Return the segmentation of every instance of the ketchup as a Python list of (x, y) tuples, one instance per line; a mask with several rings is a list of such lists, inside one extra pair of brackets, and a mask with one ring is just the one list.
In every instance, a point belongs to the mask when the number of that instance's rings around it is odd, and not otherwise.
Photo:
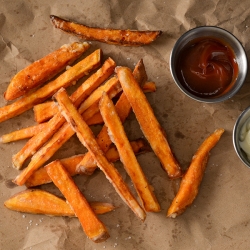
[(220, 41), (209, 37), (194, 41), (184, 48), (180, 53), (176, 68), (178, 78), (182, 85), (191, 93), (199, 97), (216, 97), (227, 91), (235, 81), (238, 75), (238, 65), (236, 61), (234, 53), (231, 48)]

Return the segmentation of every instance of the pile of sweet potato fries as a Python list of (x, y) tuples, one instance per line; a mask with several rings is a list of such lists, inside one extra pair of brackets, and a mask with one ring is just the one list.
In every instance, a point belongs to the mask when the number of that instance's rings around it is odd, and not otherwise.
[[(147, 152), (152, 149), (159, 160), (168, 177), (172, 179), (181, 178), (180, 188), (167, 212), (167, 217), (174, 217), (182, 213), (193, 201), (196, 197), (203, 177), (210, 150), (216, 145), (225, 130), (219, 128), (207, 138), (196, 152), (185, 174), (175, 157), (167, 140), (166, 134), (157, 119), (145, 93), (156, 91), (155, 83), (149, 81), (142, 59), (138, 62), (133, 71), (127, 67), (117, 66), (114, 60), (110, 57), (102, 63), (102, 51), (98, 49), (87, 56), (83, 55), (91, 45), (86, 42), (76, 42), (64, 46), (30, 65), (15, 75), (11, 81), (4, 95), (5, 99), (14, 102), (0, 108), (0, 122), (3, 122), (28, 110), (33, 108), (36, 125), (11, 132), (0, 137), (1, 143), (8, 143), (18, 140), (29, 139), (22, 149), (13, 156), (12, 161), (13, 165), (19, 172), (13, 182), (18, 185), (26, 185), (27, 190), (15, 195), (5, 202), (6, 207), (13, 210), (24, 212), (57, 216), (77, 216), (87, 236), (96, 243), (106, 240), (109, 236), (107, 228), (100, 220), (97, 215), (111, 211), (116, 208), (113, 204), (97, 202), (88, 202), (71, 177), (78, 174), (91, 175), (97, 167), (103, 172), (121, 198), (140, 220), (144, 221), (148, 212), (159, 212), (161, 208), (152, 187), (137, 160), (136, 154)], [(120, 36), (125, 31), (100, 29), (98, 34), (102, 34), (102, 40), (95, 36), (93, 28), (67, 21), (51, 15), (52, 22), (55, 26), (68, 32), (74, 32), (87, 39), (104, 41), (109, 43), (130, 46), (148, 44), (155, 40), (161, 32), (143, 32), (126, 30), (125, 36), (129, 41)], [(73, 156), (69, 158), (50, 161), (52, 157), (75, 133), (83, 146), (87, 149), (87, 153)], [(123, 125), (132, 109), (146, 139), (129, 141), (125, 131)], [(113, 163), (118, 160), (122, 162), (127, 173), (133, 182), (139, 201), (127, 185)], [(66, 200), (34, 187), (53, 182), (64, 196)], [(73, 85), (84, 76), (88, 76), (84, 82), (69, 96), (66, 89)], [(96, 138), (92, 131), (91, 125), (102, 124), (102, 128)], [(74, 64), (76, 58), (80, 61)], [(113, 101), (116, 96), (116, 102)]]

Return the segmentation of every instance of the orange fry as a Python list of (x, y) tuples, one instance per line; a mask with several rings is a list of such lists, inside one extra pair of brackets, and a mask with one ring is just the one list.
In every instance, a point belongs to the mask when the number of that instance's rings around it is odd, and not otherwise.
[(27, 94), (10, 105), (4, 106), (0, 108), (0, 122), (5, 121), (26, 111), (30, 109), (35, 105), (44, 101), (53, 95), (56, 91), (62, 87), (67, 87), (73, 84), (78, 80), (89, 73), (92, 70), (99, 67), (101, 58), (101, 50), (97, 50), (91, 54), (60, 75), (54, 80), (48, 83), (37, 90), (33, 92)]
[[(33, 187), (51, 182), (51, 180), (46, 171), (44, 167), (42, 167), (37, 170), (29, 177), (25, 183), (26, 187)], [(61, 163), (69, 173), (72, 177), (73, 176), (80, 173), (77, 172), (77, 166), (83, 158), (85, 154), (81, 154), (64, 159), (60, 159)], [(150, 150), (143, 139), (139, 139), (131, 142), (131, 146), (136, 155)], [(105, 153), (106, 157), (110, 162), (114, 162), (120, 159), (117, 149), (114, 146), (109, 148), (109, 150)], [(49, 163), (52, 164), (54, 163)]]
[[(115, 106), (116, 106), (116, 110), (122, 122), (124, 122), (131, 110), (131, 106), (125, 94), (123, 93), (122, 93), (117, 102)], [(97, 167), (95, 162), (90, 153), (88, 152), (83, 159), (79, 165), (79, 171), (83, 172), (85, 174), (92, 174), (93, 172), (96, 168)], [(108, 131), (106, 126), (104, 125), (102, 129), (98, 135), (96, 139), (99, 145), (103, 152), (107, 151), (112, 142), (108, 134)], [(147, 79), (147, 77), (145, 69), (142, 58), (137, 64), (134, 69), (133, 73), (137, 79), (138, 83), (141, 85), (143, 85)]]
[[(65, 123), (64, 117), (58, 112), (52, 119), (48, 121), (47, 126), (45, 129), (30, 139), (20, 151), (12, 157), (13, 166), (19, 169), (21, 168), (26, 159), (32, 155), (47, 142), (50, 137)], [(79, 106), (81, 102), (87, 99), (89, 95), (111, 75), (113, 71), (115, 66), (115, 62), (110, 58), (106, 60), (101, 68), (87, 79), (71, 96), (71, 100), (75, 103), (74, 104)]]
[[(98, 112), (94, 114), (91, 118), (86, 121), (89, 126), (92, 125), (102, 124), (103, 122), (102, 116), (101, 116), (100, 112)], [(144, 92), (144, 93), (151, 92), (155, 92), (156, 90), (156, 86), (154, 82), (146, 82), (142, 87), (142, 88)]]
[(78, 137), (81, 142), (88, 150), (96, 161), (98, 166), (105, 174), (107, 178), (111, 183), (117, 192), (123, 200), (140, 219), (144, 221), (146, 217), (145, 211), (141, 207), (131, 192), (119, 173), (115, 167), (107, 160), (95, 139), (92, 131), (84, 121), (81, 116), (72, 103), (64, 89), (59, 90), (54, 96), (58, 102), (62, 113), (67, 121), (71, 124), (72, 128), (75, 130)]
[(106, 93), (104, 92), (101, 100), (99, 105), (101, 113), (105, 123), (108, 128), (109, 134), (116, 146), (120, 156), (122, 162), (126, 171), (130, 177), (146, 211), (156, 212), (160, 211), (160, 206), (152, 190), (142, 169), (138, 162), (131, 146), (128, 139), (118, 115), (116, 112), (115, 107), (113, 103)]
[[(37, 214), (42, 214), (52, 216), (70, 216), (74, 217), (75, 214), (70, 205), (64, 200), (50, 193), (43, 190), (37, 189), (27, 189), (16, 194), (3, 203), (9, 209), (21, 212)], [(109, 203), (95, 202), (90, 202), (90, 205), (96, 214), (103, 214), (111, 211), (115, 209), (113, 205)]]
[(86, 121), (86, 122), (89, 126), (94, 125), (103, 124), (103, 120), (101, 115), (99, 111), (96, 113), (91, 117), (87, 120)]
[(163, 32), (159, 31), (152, 31), (146, 30), (148, 31), (129, 30), (107, 29), (95, 28), (89, 27), (85, 25), (72, 22), (63, 19), (53, 15), (51, 15), (50, 18), (54, 26), (64, 31), (78, 36), (85, 40), (94, 41), (98, 41), (106, 43), (127, 46), (140, 46), (150, 44)]
[(113, 204), (109, 203), (99, 202), (89, 202), (90, 205), (93, 210), (96, 214), (104, 214), (112, 211), (116, 208)]
[(36, 125), (22, 129), (15, 131), (11, 132), (11, 133), (3, 135), (0, 138), (0, 142), (5, 143), (13, 142), (16, 141), (33, 137), (33, 136), (42, 131), (46, 128), (47, 124), (46, 123), (43, 123)]
[(156, 86), (154, 82), (146, 82), (142, 87), (143, 92), (146, 93), (155, 92), (156, 90)]
[(99, 220), (90, 206), (90, 205), (78, 188), (69, 174), (64, 168), (60, 162), (61, 161), (56, 161), (56, 165), (51, 166), (49, 165), (46, 166), (46, 170), (49, 175), (55, 184), (59, 189), (69, 203), (81, 223), (82, 227), (86, 234), (92, 241), (96, 242), (100, 242), (106, 240), (109, 236), (108, 232), (106, 228), (103, 223)]
[(48, 101), (50, 102), (46, 102), (38, 104), (33, 107), (35, 121), (38, 123), (42, 123), (47, 121), (53, 117), (58, 112), (58, 108), (56, 104), (52, 101)]
[(220, 138), (224, 132), (224, 129), (217, 129), (212, 134), (208, 136), (198, 149), (193, 157), (189, 167), (187, 171), (183, 177), (181, 181), (179, 189), (167, 212), (167, 216), (175, 218), (178, 215), (184, 212), (187, 207), (192, 204), (198, 193), (200, 184), (203, 178), (204, 173), (207, 165), (207, 161), (211, 150), (218, 142)]
[(83, 54), (89, 46), (88, 44), (84, 44), (76, 42), (70, 44), (66, 44), (57, 50), (34, 62), (28, 66), (17, 73), (12, 79), (4, 95), (5, 100), (13, 100), (25, 94), (29, 91), (43, 84), (55, 76), (69, 65), (71, 64)]
[[(75, 132), (66, 121), (60, 128), (47, 143), (34, 154), (28, 166), (15, 178), (14, 182), (18, 185), (23, 185), (33, 172), (39, 168), (54, 155), (54, 154), (67, 140), (73, 136)], [(103, 92), (104, 91), (113, 94), (119, 92), (121, 89), (119, 82), (115, 77), (109, 79), (106, 83), (98, 88), (97, 93), (99, 93), (99, 100), (95, 94), (89, 96), (85, 101), (91, 105), (95, 102), (99, 102), (100, 99)], [(81, 105), (81, 111), (85, 111), (84, 110), (89, 107), (85, 105)], [(86, 120), (90, 117), (83, 117), (84, 120)], [(90, 99), (93, 102), (89, 102)], [(62, 115), (59, 112), (58, 115)], [(53, 127), (49, 128), (53, 130)], [(102, 91), (98, 91), (101, 89)]]
[[(55, 106), (54, 102), (49, 102), (47, 105), (43, 104), (38, 104), (42, 107), (39, 108), (38, 106), (37, 110), (34, 110), (37, 123), (38, 122), (42, 122), (50, 118), (58, 112), (58, 108)], [(101, 68), (101, 69), (96, 72), (94, 77), (96, 77), (97, 78), (93, 79), (92, 75), (89, 80), (90, 81), (95, 81), (104, 82), (114, 71), (115, 66), (115, 62), (110, 58), (108, 58), (104, 63)], [(86, 83), (84, 83), (72, 94), (71, 98), (74, 102), (74, 106), (78, 107), (86, 97), (85, 90), (84, 90)], [(43, 105), (46, 110), (47, 111), (43, 111)], [(47, 113), (46, 115), (42, 114), (46, 112)], [(51, 105), (51, 107), (48, 106)]]
[(139, 86), (132, 73), (130, 69), (125, 67), (117, 67), (116, 71), (119, 80), (122, 86), (123, 90), (127, 97), (130, 103), (138, 121), (143, 132), (145, 136), (149, 142), (153, 150), (159, 159), (163, 167), (168, 174), (169, 178), (176, 178), (181, 176), (181, 170), (179, 165), (173, 154), (162, 129), (153, 112), (152, 108), (143, 92)]

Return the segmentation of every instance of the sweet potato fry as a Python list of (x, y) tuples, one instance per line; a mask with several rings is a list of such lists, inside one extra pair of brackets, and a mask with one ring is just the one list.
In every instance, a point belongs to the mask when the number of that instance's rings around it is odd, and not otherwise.
[(176, 178), (181, 176), (181, 170), (179, 165), (177, 161), (174, 156), (162, 129), (153, 112), (152, 108), (149, 103), (146, 97), (136, 81), (130, 69), (126, 67), (117, 67), (116, 70), (118, 78), (128, 99), (130, 103), (138, 121), (143, 132), (145, 136), (149, 142), (153, 150), (159, 159), (163, 167), (168, 174), (169, 178)]
[[(45, 184), (52, 182), (51, 178), (50, 177), (47, 173), (46, 169), (44, 167), (40, 167), (40, 168), (33, 172), (30, 177), (26, 180), (25, 184), (28, 188), (37, 186)], [(84, 156), (84, 154), (79, 154), (81, 155), (77, 155), (67, 158), (63, 159), (59, 159), (61, 163), (70, 175), (73, 176), (77, 174), (76, 171), (76, 167)], [(48, 164), (50, 164), (52, 165), (57, 163), (54, 161)]]
[[(102, 124), (103, 122), (102, 116), (101, 116), (100, 112), (96, 112), (98, 113), (94, 114), (91, 118), (86, 121), (89, 126), (92, 125)], [(144, 93), (148, 93), (155, 92), (156, 90), (156, 86), (154, 82), (146, 82), (142, 87), (142, 88), (144, 92)]]
[(33, 107), (34, 114), (34, 118), (37, 123), (42, 123), (47, 121), (53, 117), (58, 111), (58, 107), (57, 106), (53, 101), (48, 101), (50, 102), (46, 102), (38, 104)]
[(104, 214), (112, 211), (117, 208), (112, 204), (111, 203), (97, 202), (89, 202), (90, 205), (93, 211), (97, 214)]
[(96, 69), (100, 64), (101, 56), (101, 52), (99, 49), (94, 52), (76, 64), (68, 70), (63, 73), (54, 80), (48, 83), (37, 90), (33, 92), (27, 94), (10, 105), (4, 106), (0, 108), (0, 122), (2, 122), (20, 114), (30, 109), (35, 105), (44, 101), (50, 97), (61, 87), (67, 87), (73, 84), (85, 75), (89, 74), (90, 71)]
[[(74, 218), (75, 214), (70, 205), (64, 200), (50, 193), (43, 190), (37, 189), (28, 189), (18, 193), (13, 196), (3, 203), (9, 209), (21, 212), (37, 214), (42, 214), (52, 216), (73, 216)], [(111, 211), (115, 209), (113, 205), (109, 203), (95, 202), (90, 202), (90, 205), (96, 214), (103, 214)]]
[(22, 129), (16, 131), (10, 132), (12, 133), (2, 135), (0, 138), (0, 142), (5, 143), (13, 142), (16, 141), (24, 139), (27, 139), (32, 137), (38, 133), (42, 131), (46, 128), (47, 124), (46, 123), (43, 123), (36, 125)]
[[(65, 122), (60, 128), (47, 143), (34, 154), (28, 166), (15, 178), (14, 182), (18, 185), (23, 185), (33, 172), (43, 165), (47, 161), (51, 158), (58, 149), (70, 138), (74, 135), (75, 131), (71, 127), (69, 123)], [(113, 94), (119, 92), (121, 89), (119, 81), (115, 78), (111, 78), (103, 85), (99, 87), (102, 91), (96, 91), (99, 92), (99, 99), (94, 95), (90, 95), (86, 100), (91, 106), (95, 101), (99, 102), (103, 91)], [(82, 105), (82, 111), (89, 106)], [(24, 151), (23, 155), (20, 155), (20, 157), (23, 161), (25, 151)], [(41, 140), (45, 137), (41, 136), (37, 137)], [(84, 116), (83, 119), (86, 120), (89, 118)], [(94, 102), (88, 102), (89, 98)], [(59, 112), (58, 114), (60, 117), (61, 115)], [(35, 141), (34, 137), (31, 139)], [(49, 129), (53, 129), (53, 125), (52, 127)], [(31, 148), (33, 147), (29, 147), (29, 149)], [(45, 133), (45, 131), (42, 132)]]
[[(56, 104), (52, 101), (51, 102), (47, 102), (35, 105), (33, 109), (34, 113), (35, 121), (38, 123), (42, 123), (47, 121), (51, 118), (58, 112), (58, 108)], [(154, 82), (146, 82), (142, 87), (144, 93), (153, 92), (155, 92), (156, 91), (156, 87)], [(89, 125), (93, 125), (103, 123), (103, 121), (101, 115), (99, 114), (100, 115), (96, 115), (96, 117), (90, 118), (88, 123)]]
[[(25, 183), (26, 187), (33, 187), (52, 182), (46, 171), (44, 167), (42, 167), (37, 170), (29, 177)], [(62, 164), (69, 173), (72, 177), (73, 176), (80, 173), (77, 172), (77, 166), (83, 158), (85, 154), (80, 154), (82, 155), (78, 155), (63, 159), (60, 160)], [(149, 147), (143, 139), (140, 139), (130, 142), (132, 148), (135, 154), (138, 154), (149, 151)], [(120, 158), (117, 150), (114, 146), (109, 148), (109, 150), (105, 153), (106, 157), (110, 162), (114, 162), (119, 160)]]
[[(58, 112), (58, 108), (57, 107), (53, 101), (49, 102), (48, 102), (35, 105), (33, 109), (34, 110), (35, 120), (39, 123), (44, 122), (48, 120), (52, 117)], [(142, 88), (145, 93), (148, 92), (152, 92), (156, 91), (156, 87), (154, 82), (147, 82), (147, 76), (143, 61), (142, 58), (137, 64), (135, 68), (133, 73), (136, 80), (139, 81)], [(97, 118), (94, 118), (94, 123), (92, 124), (95, 124), (95, 119)]]
[(205, 169), (207, 165), (207, 161), (211, 150), (218, 142), (220, 138), (224, 132), (224, 129), (217, 129), (212, 134), (208, 136), (198, 149), (193, 157), (189, 167), (185, 174), (182, 178), (179, 189), (167, 212), (167, 216), (174, 218), (184, 212), (186, 208), (192, 204), (198, 193), (200, 185), (204, 175)]
[[(47, 127), (42, 131), (30, 139), (20, 151), (12, 157), (13, 166), (18, 169), (22, 169), (21, 168), (26, 159), (35, 153), (39, 148), (43, 146), (54, 133), (65, 123), (65, 119), (60, 115), (62, 114), (58, 113), (47, 123)], [(82, 101), (86, 100), (91, 93), (100, 85), (111, 75), (113, 71), (115, 66), (115, 62), (110, 58), (104, 62), (102, 67), (96, 72), (89, 77), (71, 96), (71, 100), (75, 103), (74, 104), (79, 106)], [(110, 84), (111, 88), (114, 85)], [(88, 108), (87, 106), (84, 107)]]
[(156, 86), (154, 82), (146, 82), (142, 87), (142, 89), (144, 93), (149, 93), (157, 91), (156, 90)]
[(70, 100), (65, 90), (61, 88), (61, 90), (57, 92), (54, 96), (58, 102), (60, 109), (66, 120), (70, 123), (72, 127), (76, 132), (77, 135), (82, 144), (86, 147), (96, 161), (99, 168), (104, 172), (106, 176), (122, 199), (141, 220), (144, 221), (146, 217), (146, 213), (141, 207), (131, 192), (119, 173), (115, 167), (107, 160), (95, 139), (92, 131), (84, 121), (79, 113), (76, 109), (73, 104)]
[(12, 78), (8, 87), (3, 97), (7, 100), (13, 100), (25, 94), (32, 89), (38, 87), (55, 76), (59, 73), (66, 68), (66, 66), (70, 65), (77, 59), (89, 48), (89, 44), (84, 44), (77, 42), (70, 44), (66, 44), (57, 50), (34, 62), (25, 68), (20, 71)]
[[(91, 108), (93, 106), (98, 104), (102, 95), (102, 93), (107, 91), (107, 92), (111, 98), (112, 98), (122, 91), (121, 86), (116, 76), (115, 76), (111, 78), (110, 78), (106, 83), (95, 90), (80, 106), (78, 110), (81, 115), (84, 115), (84, 112)], [(90, 115), (91, 118), (92, 114), (92, 112)], [(86, 120), (86, 115), (85, 118)]]
[(68, 21), (57, 16), (51, 15), (50, 18), (54, 26), (68, 33), (70, 33), (80, 37), (85, 40), (94, 41), (98, 41), (110, 44), (120, 45), (127, 46), (139, 46), (146, 45), (151, 43), (158, 37), (159, 37), (162, 32), (160, 31), (151, 31), (147, 30), (143, 31), (133, 30), (129, 30), (107, 29), (95, 28), (91, 27), (81, 24), (73, 22)]
[(86, 234), (92, 241), (96, 242), (100, 242), (106, 240), (109, 236), (108, 232), (106, 228), (103, 223), (99, 220), (90, 206), (90, 205), (78, 188), (69, 174), (64, 168), (60, 162), (61, 161), (56, 161), (56, 165), (50, 166), (52, 165), (46, 165), (46, 170), (49, 176), (50, 176), (54, 183), (59, 189), (69, 203), (81, 223), (82, 227)]
[(101, 115), (99, 111), (92, 116), (92, 117), (87, 120), (86, 121), (86, 122), (89, 126), (94, 125), (98, 125), (103, 124), (103, 120)]
[[(115, 106), (116, 106), (116, 110), (122, 122), (124, 122), (131, 110), (131, 106), (125, 94), (123, 93), (122, 93)], [(97, 167), (95, 162), (90, 153), (87, 153), (79, 165), (79, 171), (83, 172), (85, 174), (92, 174), (93, 172), (96, 168)], [(103, 152), (107, 151), (112, 142), (108, 134), (108, 131), (106, 126), (104, 125), (102, 129), (98, 135), (96, 139), (99, 145)], [(147, 77), (145, 69), (142, 58), (136, 65), (134, 70), (133, 73), (136, 78), (138, 83), (141, 85), (145, 84)]]
[(149, 212), (160, 212), (160, 206), (141, 167), (138, 162), (122, 125), (122, 123), (117, 113), (116, 112), (115, 107), (113, 103), (106, 93), (104, 92), (101, 100), (99, 105), (101, 114), (105, 123), (108, 128), (109, 134), (116, 146), (120, 156), (121, 161), (123, 164), (126, 171), (130, 177), (139, 196), (145, 210)]

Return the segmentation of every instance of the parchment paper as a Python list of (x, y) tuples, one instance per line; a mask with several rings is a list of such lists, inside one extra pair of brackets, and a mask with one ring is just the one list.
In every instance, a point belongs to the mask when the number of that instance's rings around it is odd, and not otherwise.
[[(170, 144), (183, 169), (187, 168), (192, 156), (205, 138), (217, 128), (222, 127), (226, 130), (217, 146), (212, 150), (205, 175), (196, 200), (183, 214), (175, 219), (166, 218), (166, 212), (178, 188), (178, 181), (170, 181), (153, 152), (140, 155), (138, 159), (149, 181), (153, 186), (162, 210), (158, 213), (148, 213), (145, 222), (141, 222), (123, 202), (100, 171), (96, 171), (93, 176), (78, 176), (74, 178), (77, 184), (89, 201), (102, 201), (114, 203), (118, 208), (111, 213), (99, 216), (107, 227), (111, 236), (106, 242), (97, 244), (88, 239), (84, 233), (77, 218), (51, 217), (14, 212), (4, 208), (3, 204), (10, 196), (26, 188), (16, 186), (11, 182), (19, 172), (11, 166), (11, 158), (27, 141), (22, 141), (0, 145), (0, 249), (6, 250), (27, 249), (75, 249), (120, 249), (150, 250), (155, 249), (221, 249), (249, 249), (250, 245), (249, 231), (250, 227), (250, 171), (238, 158), (234, 150), (232, 140), (232, 132), (236, 119), (244, 109), (250, 105), (250, 89), (248, 76), (242, 89), (231, 99), (222, 103), (214, 104), (198, 103), (185, 96), (176, 86), (169, 71), (169, 55), (176, 40), (186, 31), (199, 25), (213, 25), (221, 27), (231, 32), (242, 42), (248, 56), (250, 52), (249, 32), (250, 28), (250, 0), (228, 0), (196, 1), (192, 0), (116, 1), (99, 0), (85, 1), (76, 0), (66, 1), (35, 0), (31, 1), (17, 0), (18, 1), (0, 0), (0, 106), (6, 105), (3, 95), (11, 78), (22, 68), (65, 44), (79, 39), (52, 27), (48, 15), (53, 14), (89, 25), (109, 28), (140, 29), (159, 29), (163, 31), (162, 36), (153, 44), (143, 47), (123, 47), (92, 42), (89, 53), (97, 48), (103, 49), (104, 59), (110, 56), (120, 65), (133, 68), (139, 59), (143, 58), (149, 78), (157, 84), (157, 92), (147, 94), (156, 116), (166, 132)], [(0, 124), (0, 135), (35, 124), (32, 110)], [(84, 152), (84, 148), (75, 135), (53, 158), (61, 158)], [(135, 117), (132, 113), (124, 125), (130, 140), (143, 137)], [(133, 189), (131, 182), (119, 161), (116, 166), (128, 184)], [(58, 195), (62, 195), (52, 184), (42, 187)], [(99, 127), (94, 128), (97, 132)]]

